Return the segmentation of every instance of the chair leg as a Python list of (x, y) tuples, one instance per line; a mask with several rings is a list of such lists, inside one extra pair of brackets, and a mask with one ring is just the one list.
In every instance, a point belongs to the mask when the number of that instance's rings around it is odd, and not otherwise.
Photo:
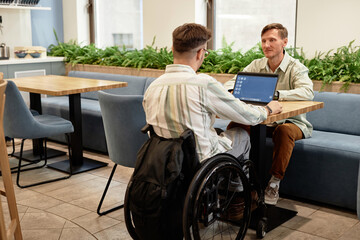
[[(46, 149), (47, 143), (45, 138), (44, 141), (44, 159), (43, 159), (45, 163), (41, 166), (27, 169), (21, 170), (21, 166), (23, 150), (25, 139), (23, 139), (21, 143), (21, 145), (19, 161), (17, 173), (17, 177), (16, 182), (18, 187), (23, 188), (25, 188), (40, 185), (61, 180), (67, 179), (71, 177), (72, 173), (72, 171), (70, 171), (69, 175), (64, 177), (57, 178), (44, 181), (26, 185), (21, 185), (20, 182), (20, 172), (27, 170), (44, 167), (47, 163), (47, 147)], [(70, 169), (71, 167), (71, 160), (69, 160), (70, 164)], [(42, 157), (41, 155), (41, 159), (42, 161)]]
[(99, 203), (97, 210), (98, 215), (100, 215), (101, 216), (109, 213), (122, 208), (124, 207), (124, 204), (122, 204), (120, 205), (105, 211), (101, 212), (101, 208), (106, 195), (111, 182), (117, 166), (117, 164), (115, 164), (112, 170), (102, 196)]
[[(10, 139), (12, 143), (12, 152), (7, 156), (16, 158), (18, 157), (14, 156), (15, 150), (15, 143), (14, 138), (10, 138)], [(20, 167), (25, 167), (31, 165), (36, 164), (40, 162), (40, 160), (35, 160), (33, 161), (23, 159), (26, 161), (31, 162), (26, 164), (25, 164)], [(13, 173), (17, 173), (18, 166), (15, 166), (10, 168), (12, 174)], [(23, 169), (20, 171), (26, 171), (38, 168), (45, 166), (45, 163), (44, 165), (36, 167)], [(0, 172), (0, 177), (1, 175), (1, 170)]]
[(10, 153), (10, 157), (11, 155), (13, 158), (15, 151), (15, 142), (14, 138), (11, 138), (12, 144), (12, 153)]

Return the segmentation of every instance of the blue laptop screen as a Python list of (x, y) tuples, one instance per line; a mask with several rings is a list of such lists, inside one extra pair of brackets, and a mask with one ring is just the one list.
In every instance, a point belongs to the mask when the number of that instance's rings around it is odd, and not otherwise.
[(262, 103), (266, 103), (270, 102), (273, 98), (273, 94), (274, 94), (278, 78), (278, 75), (264, 75), (260, 74), (258, 75), (251, 73), (243, 73), (245, 74), (238, 73), (233, 92), (233, 95), (243, 101), (257, 102)]

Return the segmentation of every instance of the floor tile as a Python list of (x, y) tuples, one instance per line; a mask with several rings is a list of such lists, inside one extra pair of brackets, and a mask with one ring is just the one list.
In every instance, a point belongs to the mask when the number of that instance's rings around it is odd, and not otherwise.
[(357, 223), (356, 225), (351, 228), (340, 237), (339, 240), (359, 240), (360, 238), (360, 223)]
[(95, 213), (90, 213), (88, 214), (83, 216), (72, 220), (75, 224), (77, 224), (85, 229), (86, 229), (91, 233), (96, 233), (100, 231), (104, 230), (115, 225), (119, 223), (119, 221), (108, 217), (106, 216), (99, 216)]
[(32, 186), (32, 190), (33, 190), (40, 193), (46, 193), (69, 186), (70, 185), (77, 184), (88, 181), (97, 177), (92, 174), (82, 173), (83, 174), (79, 174), (71, 176), (69, 179), (58, 181), (46, 184), (33, 187)]
[(74, 228), (69, 228), (63, 229), (62, 233), (61, 234), (60, 240), (94, 240), (96, 239), (93, 235), (82, 228), (78, 227)]
[(38, 196), (26, 199), (21, 200), (17, 200), (18, 203), (24, 205), (35, 208), (40, 209), (47, 209), (58, 205), (63, 203), (63, 202), (54, 198), (44, 195), (40, 195)]
[(64, 226), (64, 230), (66, 228), (75, 228), (80, 227), (74, 223), (70, 221), (66, 221)]
[(289, 232), (284, 232), (276, 237), (275, 239), (280, 240), (326, 240), (326, 238), (324, 238), (310, 234), (298, 231), (287, 231)]
[(44, 212), (40, 213), (25, 213), (21, 221), (21, 228), (25, 230), (44, 229), (54, 228), (58, 228), (62, 229), (63, 228), (66, 221), (65, 219), (55, 215), (51, 213)]
[(94, 235), (97, 239), (102, 240), (107, 240), (111, 239), (124, 240), (132, 239), (128, 233), (124, 222), (118, 224), (106, 229), (95, 234)]
[(44, 229), (26, 230), (22, 229), (22, 235), (24, 240), (58, 240), (60, 237), (62, 230), (61, 228), (57, 229)]
[(310, 220), (306, 219), (306, 222), (303, 222), (302, 225), (297, 228), (297, 230), (308, 233), (318, 236), (330, 239), (337, 239), (347, 231), (353, 227), (358, 221), (358, 220), (352, 218), (325, 212), (323, 211), (316, 211), (315, 213), (309, 216)]
[(73, 204), (64, 203), (48, 209), (46, 211), (69, 220), (85, 215), (89, 213), (90, 213), (90, 211), (80, 207), (72, 205)]

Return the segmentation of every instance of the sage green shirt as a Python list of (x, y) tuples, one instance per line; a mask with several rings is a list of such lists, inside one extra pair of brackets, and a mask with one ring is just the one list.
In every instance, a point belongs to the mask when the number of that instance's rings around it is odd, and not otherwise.
[[(299, 60), (295, 59), (286, 52), (285, 53), (284, 57), (279, 67), (274, 71), (279, 75), (279, 79), (276, 90), (279, 92), (279, 101), (294, 100), (312, 100), (314, 96), (313, 88), (313, 84), (311, 80), (308, 76), (308, 70)], [(309, 121), (306, 118), (306, 114), (303, 114), (283, 120), (276, 122), (279, 124), (283, 123), (286, 121), (292, 122), (300, 128), (303, 133), (305, 138), (311, 137), (312, 132), (313, 128)], [(253, 60), (248, 66), (244, 68), (243, 72), (252, 72), (273, 73), (268, 65), (268, 59), (264, 57), (264, 58)], [(236, 77), (236, 76), (224, 84), (224, 87), (228, 89), (233, 89)]]

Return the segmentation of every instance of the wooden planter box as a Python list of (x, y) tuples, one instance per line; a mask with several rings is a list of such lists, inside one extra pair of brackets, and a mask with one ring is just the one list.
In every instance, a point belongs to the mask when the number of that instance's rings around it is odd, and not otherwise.
[[(73, 66), (71, 64), (66, 64), (66, 76), (69, 71), (82, 71), (95, 72), (116, 74), (129, 75), (141, 76), (150, 77), (158, 77), (164, 74), (164, 70), (153, 69), (143, 68), (141, 69), (112, 66), (93, 65), (81, 64), (77, 64)], [(343, 84), (342, 82), (334, 82), (330, 85), (326, 85), (322, 88), (323, 81), (313, 80), (313, 87), (314, 91), (339, 92), (345, 92), (342, 88)], [(234, 74), (208, 74), (213, 77), (222, 83), (224, 83), (234, 77)], [(360, 84), (351, 83), (348, 89), (347, 88), (346, 93), (351, 93), (360, 94)]]
[(330, 84), (326, 84), (323, 88), (323, 82), (318, 80), (313, 80), (313, 88), (315, 91), (334, 92), (344, 93), (345, 92), (347, 93), (360, 94), (360, 84), (354, 83), (350, 83), (349, 87), (346, 90), (342, 88), (344, 84), (343, 82), (333, 82)]

